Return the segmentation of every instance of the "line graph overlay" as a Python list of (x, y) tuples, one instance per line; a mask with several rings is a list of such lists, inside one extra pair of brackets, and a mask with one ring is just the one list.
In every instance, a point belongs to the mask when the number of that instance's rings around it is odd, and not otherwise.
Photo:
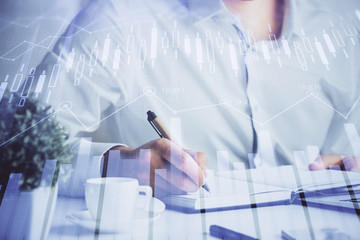
[(308, 99), (311, 95), (308, 95), (306, 96), (293, 104), (276, 114), (272, 117), (266, 121), (260, 124), (264, 126), (265, 125), (269, 122), (281, 115), (290, 110), (299, 104)]
[(81, 121), (73, 111), (66, 106), (65, 106), (67, 111), (69, 111), (74, 117), (87, 131), (91, 129), (107, 119), (123, 109), (140, 99), (146, 95), (147, 94), (142, 94), (129, 102), (115, 111), (111, 113), (102, 119), (92, 125), (88, 127)]
[(315, 100), (316, 99), (323, 104), (328, 107), (341, 116), (345, 119), (349, 119), (348, 118), (353, 110), (354, 110), (360, 99), (360, 95), (357, 99), (353, 105), (350, 109), (348, 113), (346, 114), (341, 113), (341, 112), (334, 108), (328, 103), (324, 101), (324, 100), (317, 96), (314, 96)]
[(352, 111), (353, 111), (360, 100), (360, 96), (359, 96), (349, 112), (345, 115), (334, 108), (326, 102), (314, 94), (310, 94), (299, 100), (290, 106), (282, 110), (267, 120), (263, 122), (260, 121), (232, 106), (221, 103), (217, 103), (211, 104), (179, 110), (175, 109), (169, 105), (154, 92), (145, 91), (144, 93), (126, 103), (118, 109), (106, 116), (90, 126), (86, 126), (76, 114), (66, 105), (61, 107), (43, 119), (7, 140), (0, 145), (0, 147), (34, 127), (52, 116), (60, 111), (66, 110), (73, 116), (75, 120), (79, 122), (87, 131), (95, 127), (102, 122), (129, 106), (136, 102), (145, 96), (152, 97), (156, 99), (161, 103), (174, 114), (186, 112), (196, 111), (196, 110), (212, 108), (222, 106), (230, 109), (240, 114), (258, 124), (261, 126), (264, 126), (285, 113), (303, 102), (309, 98), (313, 98), (326, 106), (341, 116), (346, 120)]

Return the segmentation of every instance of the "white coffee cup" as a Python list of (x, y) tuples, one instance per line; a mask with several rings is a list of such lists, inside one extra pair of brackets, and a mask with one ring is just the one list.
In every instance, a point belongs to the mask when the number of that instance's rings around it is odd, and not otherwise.
[[(93, 219), (110, 229), (115, 228), (132, 221), (133, 219), (135, 210), (145, 210), (148, 206), (152, 197), (152, 189), (148, 186), (139, 186), (138, 179), (117, 177), (110, 177), (106, 178), (94, 178), (86, 180), (85, 193), (85, 198), (88, 209)], [(139, 197), (141, 192), (144, 197)]]

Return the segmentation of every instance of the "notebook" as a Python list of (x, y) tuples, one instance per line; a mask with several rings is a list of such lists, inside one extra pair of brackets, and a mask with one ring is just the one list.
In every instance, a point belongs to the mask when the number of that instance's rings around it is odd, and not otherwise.
[[(360, 173), (345, 172), (334, 170), (313, 171), (303, 170), (298, 170), (292, 166), (281, 166), (283, 167), (261, 169), (239, 170), (230, 171), (215, 173), (209, 170), (208, 175), (207, 183), (211, 189), (210, 193), (201, 188), (198, 192), (182, 195), (172, 195), (164, 199), (168, 208), (184, 212), (191, 213), (225, 210), (286, 204), (301, 203), (301, 200), (322, 194), (334, 195), (345, 194), (346, 199), (360, 198)], [(350, 190), (355, 188), (355, 192)]]

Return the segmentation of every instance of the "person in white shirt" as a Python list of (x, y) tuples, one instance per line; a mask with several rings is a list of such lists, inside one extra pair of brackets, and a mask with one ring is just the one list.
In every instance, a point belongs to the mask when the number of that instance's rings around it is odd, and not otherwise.
[[(41, 92), (39, 97), (61, 111), (57, 113), (58, 119), (70, 132), (74, 143), (80, 138), (92, 137), (92, 154), (100, 157), (105, 151), (105, 157), (115, 159), (118, 163), (106, 169), (106, 176), (129, 176), (138, 178), (141, 184), (146, 184), (177, 193), (194, 191), (205, 182), (207, 165), (213, 168), (240, 162), (246, 167), (277, 166), (287, 164), (298, 164), (294, 158), (294, 151), (304, 151), (317, 148), (322, 157), (309, 166), (313, 170), (326, 168), (330, 165), (343, 165), (342, 158), (346, 158), (347, 170), (359, 170), (354, 145), (349, 136), (356, 136), (360, 121), (359, 106), (360, 49), (357, 34), (345, 21), (316, 5), (316, 1), (284, 0), (206, 0), (186, 0), (178, 1), (114, 0), (100, 1), (91, 2), (73, 21), (63, 36), (37, 69), (37, 75), (47, 74), (48, 88)], [(153, 110), (170, 130), (175, 140), (160, 139), (146, 120), (147, 110)], [(156, 169), (172, 169), (170, 175)], [(316, 159), (307, 159), (309, 163)]]

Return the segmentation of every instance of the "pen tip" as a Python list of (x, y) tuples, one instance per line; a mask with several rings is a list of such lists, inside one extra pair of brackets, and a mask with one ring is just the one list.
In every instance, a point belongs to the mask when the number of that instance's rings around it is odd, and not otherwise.
[(210, 193), (210, 190), (207, 184), (206, 184), (202, 186), (206, 191)]

